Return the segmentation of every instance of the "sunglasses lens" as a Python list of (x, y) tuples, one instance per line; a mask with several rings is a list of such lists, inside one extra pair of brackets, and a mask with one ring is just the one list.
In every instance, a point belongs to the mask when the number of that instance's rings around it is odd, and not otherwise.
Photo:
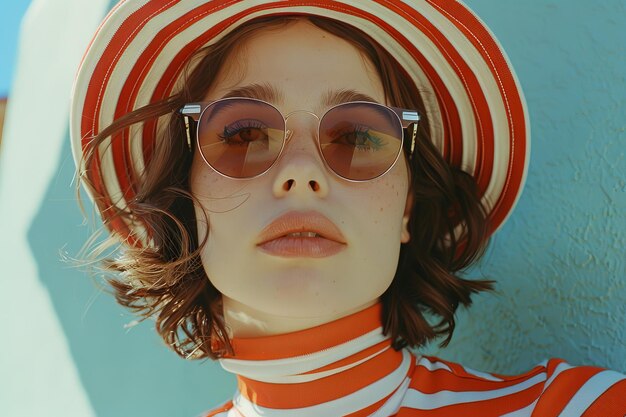
[(281, 150), (285, 133), (284, 119), (278, 110), (266, 103), (258, 100), (233, 98), (218, 101), (207, 107), (202, 114), (198, 123), (198, 133), (199, 149), (206, 162), (219, 172), (230, 177), (241, 178), (253, 177), (262, 173), (269, 169), (277, 158)]
[(338, 105), (327, 112), (320, 123), (320, 144), (322, 153), (328, 165), (339, 175), (345, 178), (355, 180), (367, 180), (375, 178), (385, 173), (394, 163), (397, 159), (402, 147), (402, 126), (396, 114), (390, 109), (384, 106), (373, 103), (359, 103), (355, 102)]

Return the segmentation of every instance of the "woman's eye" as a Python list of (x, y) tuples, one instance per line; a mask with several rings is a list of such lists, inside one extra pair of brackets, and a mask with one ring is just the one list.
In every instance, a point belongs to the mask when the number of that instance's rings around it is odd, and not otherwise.
[(228, 145), (234, 145), (245, 146), (252, 142), (258, 142), (267, 141), (268, 137), (268, 128), (261, 122), (257, 120), (240, 120), (223, 127), (223, 133), (219, 136), (222, 140), (222, 142)]
[(348, 130), (344, 130), (333, 133), (335, 138), (332, 143), (349, 145), (354, 147), (359, 150), (370, 151), (374, 151), (378, 150), (384, 146), (384, 141), (372, 134), (369, 128), (365, 128), (356, 126)]

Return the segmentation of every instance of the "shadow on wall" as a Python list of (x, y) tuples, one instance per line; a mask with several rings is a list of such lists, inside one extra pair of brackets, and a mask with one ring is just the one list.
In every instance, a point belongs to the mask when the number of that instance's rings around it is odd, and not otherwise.
[[(74, 362), (93, 408), (98, 416), (147, 415), (158, 417), (177, 415), (197, 415), (230, 398), (235, 388), (234, 379), (213, 362), (184, 361), (167, 349), (156, 333), (151, 320), (129, 327), (136, 317), (116, 304), (111, 294), (97, 282), (85, 272), (66, 262), (61, 262), (61, 252), (71, 257), (76, 256), (89, 234), (88, 227), (81, 226), (82, 220), (73, 185), (74, 163), (71, 155), (70, 140), (66, 139), (56, 175), (52, 178), (41, 206), (29, 230), (28, 240), (37, 263), (40, 279), (48, 291), (67, 340)], [(88, 197), (83, 194), (87, 214), (92, 209)]]

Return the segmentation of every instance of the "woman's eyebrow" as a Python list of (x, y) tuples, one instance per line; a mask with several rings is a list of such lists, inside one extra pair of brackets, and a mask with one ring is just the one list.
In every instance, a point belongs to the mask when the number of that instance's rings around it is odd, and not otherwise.
[(259, 84), (255, 83), (244, 86), (238, 87), (227, 92), (222, 98), (241, 97), (252, 98), (262, 100), (271, 103), (283, 102), (283, 93), (270, 84)]
[(344, 89), (340, 90), (329, 90), (323, 95), (322, 100), (325, 106), (332, 106), (337, 105), (343, 103), (355, 101), (364, 101), (378, 103), (378, 101), (370, 96), (352, 89)]
[[(255, 83), (231, 89), (220, 98), (242, 97), (259, 99), (271, 103), (276, 103), (283, 102), (284, 98), (283, 92), (272, 85), (266, 83), (262, 84)], [(329, 107), (343, 103), (355, 101), (364, 101), (378, 103), (378, 101), (369, 95), (359, 92), (353, 89), (342, 89), (340, 90), (329, 90), (324, 93), (322, 97), (322, 102), (324, 106)]]

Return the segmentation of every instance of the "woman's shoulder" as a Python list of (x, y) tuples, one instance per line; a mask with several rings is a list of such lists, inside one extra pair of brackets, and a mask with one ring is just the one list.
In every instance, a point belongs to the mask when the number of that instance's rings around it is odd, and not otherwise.
[(417, 356), (409, 388), (404, 398), (403, 406), (410, 408), (430, 409), (450, 406), (450, 412), (463, 412), (489, 410), (488, 415), (508, 415), (512, 416), (535, 415), (545, 415), (622, 417), (626, 416), (626, 375), (613, 371), (591, 366), (573, 366), (561, 359), (552, 359), (542, 362), (525, 373), (513, 376), (482, 372), (448, 361), (431, 356)]
[[(396, 405), (386, 404), (385, 409), (397, 410), (394, 416), (402, 417), (435, 415), (471, 415), (512, 417), (535, 416), (626, 417), (626, 375), (613, 371), (591, 366), (573, 366), (560, 359), (553, 359), (542, 362), (523, 374), (511, 376), (478, 371), (456, 363), (431, 356), (417, 356), (407, 384), (388, 400)], [(231, 400), (201, 417), (231, 417), (235, 413)]]

